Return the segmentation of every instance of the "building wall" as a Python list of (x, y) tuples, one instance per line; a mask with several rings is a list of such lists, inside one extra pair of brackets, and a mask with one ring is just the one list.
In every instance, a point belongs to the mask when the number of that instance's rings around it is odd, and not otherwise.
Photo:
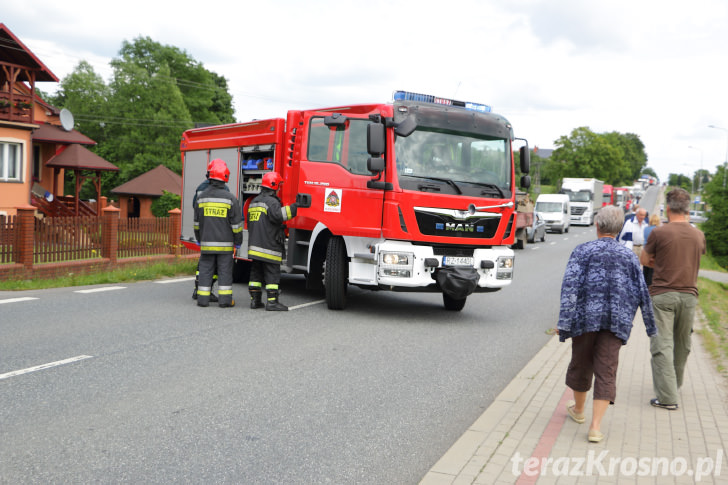
[(22, 155), (21, 182), (0, 180), (0, 214), (5, 213), (5, 215), (16, 215), (16, 206), (29, 204), (30, 200), (30, 190), (32, 183), (32, 164), (28, 162), (32, 159), (32, 153), (31, 134), (30, 127), (26, 128), (20, 128), (8, 126), (0, 126), (0, 142), (18, 143), (22, 145)]

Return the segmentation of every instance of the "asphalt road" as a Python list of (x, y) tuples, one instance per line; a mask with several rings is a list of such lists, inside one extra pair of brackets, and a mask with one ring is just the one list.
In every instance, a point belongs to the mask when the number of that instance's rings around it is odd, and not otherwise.
[[(351, 289), (346, 311), (328, 311), (318, 295), (305, 291), (301, 277), (283, 278), (281, 301), (293, 307), (289, 313), (248, 310), (245, 286), (234, 285), (238, 308), (198, 308), (190, 297), (193, 282), (188, 279), (22, 292), (0, 292), (0, 483), (372, 483), (416, 483), (548, 340), (547, 330), (556, 324), (561, 277), (571, 250), (577, 244), (595, 238), (595, 228), (572, 227), (568, 234), (547, 234), (545, 243), (530, 244), (517, 253), (514, 284), (498, 293), (471, 295), (462, 313), (444, 311), (440, 295), (375, 292)], [(33, 367), (61, 362), (40, 370)]]

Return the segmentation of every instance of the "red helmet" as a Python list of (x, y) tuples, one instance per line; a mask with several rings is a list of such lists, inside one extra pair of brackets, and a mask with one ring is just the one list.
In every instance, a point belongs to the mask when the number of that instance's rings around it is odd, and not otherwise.
[(222, 181), (226, 183), (229, 181), (230, 171), (225, 161), (220, 159), (216, 159), (211, 161), (208, 165), (209, 178)]
[(283, 182), (282, 178), (279, 173), (275, 172), (268, 172), (263, 175), (262, 182), (262, 186), (274, 190), (278, 190)]

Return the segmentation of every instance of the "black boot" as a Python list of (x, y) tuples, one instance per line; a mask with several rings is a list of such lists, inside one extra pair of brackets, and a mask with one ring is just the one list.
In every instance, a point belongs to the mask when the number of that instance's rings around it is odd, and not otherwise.
[(199, 267), (198, 269), (195, 278), (194, 288), (192, 296), (192, 299), (197, 300), (198, 296), (199, 273)]
[(278, 301), (279, 291), (275, 290), (267, 290), (267, 296), (266, 311), (288, 311), (288, 307), (282, 304)]
[(262, 301), (262, 289), (249, 289), (251, 299), (250, 308), (253, 309), (263, 308), (266, 305)]

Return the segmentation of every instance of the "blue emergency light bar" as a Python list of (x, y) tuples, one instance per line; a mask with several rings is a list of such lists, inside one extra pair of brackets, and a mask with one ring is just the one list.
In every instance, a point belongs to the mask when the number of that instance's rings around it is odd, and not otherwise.
[(394, 101), (412, 101), (461, 107), (470, 110), (485, 113), (491, 112), (491, 106), (479, 103), (467, 102), (438, 97), (430, 95), (416, 93), (405, 91), (395, 91), (393, 95)]

